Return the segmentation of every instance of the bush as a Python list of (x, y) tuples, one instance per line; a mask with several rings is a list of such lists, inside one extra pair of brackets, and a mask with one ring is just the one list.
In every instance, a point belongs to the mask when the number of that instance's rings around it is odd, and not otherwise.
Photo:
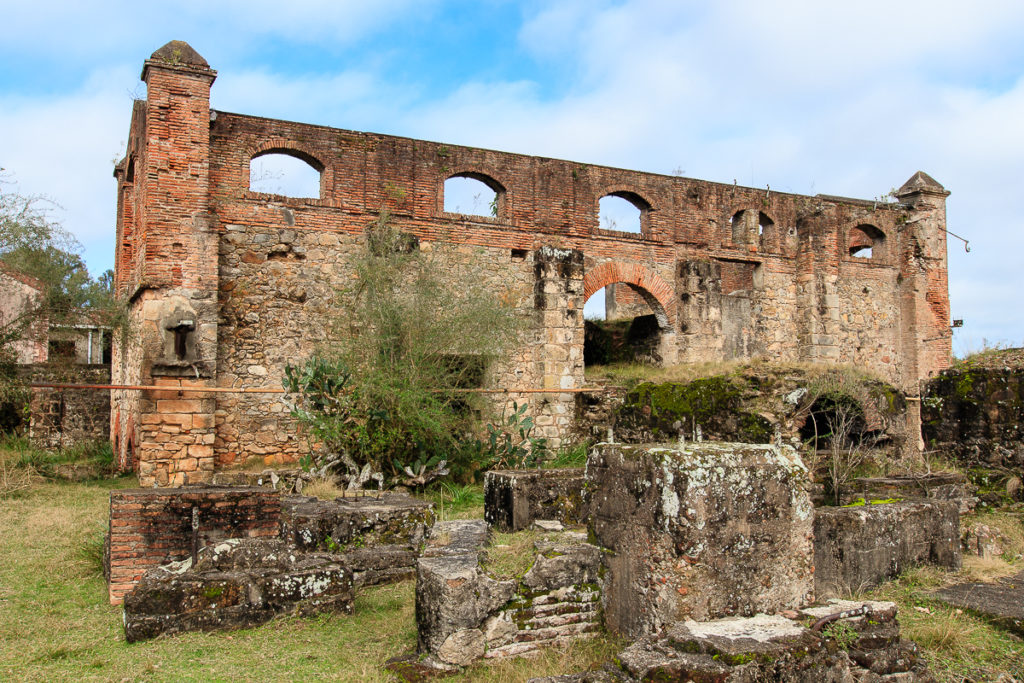
[(464, 446), (467, 436), (479, 430), (479, 416), (488, 409), (481, 396), (464, 390), (483, 385), (490, 362), (515, 338), (518, 327), (513, 311), (477, 281), (460, 281), (443, 261), (445, 248), (436, 246), (429, 255), (422, 254), (415, 239), (392, 228), (385, 213), (367, 229), (365, 252), (354, 261), (356, 287), (339, 293), (340, 314), (334, 325), (333, 342), (301, 365), (286, 368), (284, 381), (295, 415), (308, 429), (313, 441), (309, 463), (320, 472), (336, 471), (352, 489), (376, 481), (378, 485), (398, 483), (419, 487), (448, 473), (447, 460), (457, 455), (462, 476), (480, 463), (467, 462), (478, 451)]
[(879, 407), (879, 403), (891, 402), (887, 395), (880, 394), (882, 383), (847, 368), (837, 368), (820, 374), (809, 382), (796, 414), (806, 419), (801, 435), (808, 448), (811, 467), (822, 466), (825, 470), (825, 490), (835, 505), (841, 505), (841, 489), (852, 477), (857, 469), (866, 462), (872, 449), (888, 441), (902, 441), (902, 432), (891, 416), (885, 419), (882, 411), (876, 410), (880, 424), (869, 430), (865, 410), (869, 406)]

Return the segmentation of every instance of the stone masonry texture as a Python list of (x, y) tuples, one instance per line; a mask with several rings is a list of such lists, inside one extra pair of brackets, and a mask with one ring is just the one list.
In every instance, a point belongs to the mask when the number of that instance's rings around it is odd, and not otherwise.
[(591, 486), (591, 531), (598, 545), (612, 552), (605, 556), (604, 615), (608, 630), (634, 638), (652, 634), (683, 618), (701, 621), (728, 616), (746, 616), (802, 607), (813, 600), (812, 508), (807, 491), (807, 472), (792, 447), (709, 442), (663, 447), (597, 444), (588, 457), (587, 471)]
[[(203, 388), (256, 389), (279, 386), (285, 364), (301, 362), (326, 338), (328, 321), (340, 311), (336, 292), (352, 284), (351, 256), (363, 248), (365, 228), (383, 212), (458, 277), (488, 284), (529, 323), (519, 342), (488, 375), (488, 384), (511, 391), (502, 400), (528, 402), (539, 433), (556, 446), (571, 430), (574, 402), (569, 390), (583, 387), (583, 304), (604, 286), (622, 283), (655, 317), (660, 331), (656, 356), (667, 363), (755, 358), (851, 363), (875, 371), (913, 397), (919, 395), (919, 381), (948, 365), (950, 353), (944, 187), (919, 171), (898, 190), (896, 202), (884, 203), (822, 195), (808, 196), (229, 113), (210, 109), (210, 91), (217, 74), (189, 45), (175, 40), (155, 52), (142, 68), (148, 96), (134, 104), (125, 157), (117, 166), (116, 290), (129, 301), (133, 335), (114, 341), (113, 383), (159, 385), (167, 391), (113, 391), (111, 429), (121, 467), (137, 469), (143, 486), (207, 482), (216, 468), (257, 455), (270, 465), (297, 459), (307, 447), (277, 395), (199, 392)], [(266, 154), (284, 154), (304, 161), (320, 174), (319, 195), (303, 199), (251, 191), (251, 161)], [(463, 215), (444, 211), (444, 182), (453, 177), (473, 177), (495, 190), (494, 216)], [(599, 201), (610, 194), (627, 199), (641, 211), (639, 234), (599, 228)]]
[(823, 507), (815, 509), (814, 526), (814, 540), (815, 592), (821, 597), (849, 594), (883, 582), (916, 565), (930, 564), (951, 569), (959, 569), (961, 565), (959, 502), (948, 500), (908, 500), (892, 503), (846, 507)]

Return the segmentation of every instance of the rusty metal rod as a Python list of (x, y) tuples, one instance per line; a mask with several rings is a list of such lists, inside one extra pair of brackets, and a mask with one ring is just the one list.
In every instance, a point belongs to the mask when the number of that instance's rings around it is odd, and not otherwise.
[(811, 630), (817, 632), (821, 632), (824, 627), (836, 621), (854, 616), (867, 615), (871, 613), (871, 606), (868, 604), (863, 604), (861, 607), (847, 610), (825, 616), (819, 619), (811, 626)]
[[(30, 388), (74, 389), (159, 391), (201, 393), (247, 393), (280, 394), (288, 393), (282, 388), (266, 387), (248, 387), (240, 388), (218, 387), (188, 387), (149, 385), (80, 384), (56, 383), (29, 383)], [(582, 387), (584, 388), (553, 389), (452, 389), (453, 392), (466, 393), (499, 393), (510, 394), (549, 393), (553, 394), (562, 393), (575, 393), (605, 391), (606, 387)]]

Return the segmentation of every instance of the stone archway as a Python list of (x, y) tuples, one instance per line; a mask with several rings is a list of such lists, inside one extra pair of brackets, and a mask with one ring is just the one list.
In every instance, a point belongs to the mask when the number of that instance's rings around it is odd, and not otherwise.
[(623, 283), (634, 285), (654, 313), (662, 332), (672, 333), (674, 331), (675, 315), (672, 287), (656, 274), (643, 266), (636, 264), (613, 262), (605, 262), (586, 272), (584, 278), (584, 301), (588, 300), (594, 293), (610, 284)]

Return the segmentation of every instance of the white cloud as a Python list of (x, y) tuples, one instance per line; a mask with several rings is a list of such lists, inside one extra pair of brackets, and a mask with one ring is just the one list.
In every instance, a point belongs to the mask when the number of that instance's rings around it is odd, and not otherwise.
[[(481, 63), (474, 76), (437, 91), (412, 81), (402, 66), (403, 46), (386, 38), (394, 27), (443, 20), (443, 3), (402, 0), (273, 4), (266, 0), (225, 0), (212, 9), (209, 3), (180, 2), (171, 13), (157, 5), (46, 3), (12, 8), (0, 30), (0, 52), (22, 47), (49, 60), (90, 58), (113, 63), (129, 55), (130, 67), (97, 67), (89, 82), (70, 94), (33, 100), (0, 94), (0, 124), (7, 133), (0, 147), (0, 164), (16, 171), (26, 191), (51, 193), (67, 210), (65, 222), (88, 244), (100, 240), (113, 219), (114, 195), (109, 163), (127, 134), (130, 103), (124, 92), (135, 87), (143, 58), (173, 36), (188, 40), (221, 72), (213, 90), (213, 106), (231, 111), (668, 173), (679, 167), (689, 176), (795, 192), (874, 197), (923, 169), (953, 191), (949, 205), (949, 228), (971, 240), (971, 254), (950, 239), (950, 276), (954, 315), (968, 320), (965, 334), (1024, 341), (1024, 320), (1017, 320), (1018, 255), (1024, 251), (1024, 227), (1015, 204), (1024, 170), (1024, 50), (1024, 4), (1015, 1), (823, 3), (819, 0), (694, 2), (635, 0), (615, 3), (556, 0), (527, 6), (521, 27), (494, 27), (494, 32), (515, 32), (521, 57), (544, 72), (542, 83), (524, 79), (519, 71)], [(269, 68), (258, 58), (265, 40), (311, 47), (332, 56), (297, 78)], [(378, 42), (336, 64), (339, 46), (354, 46), (374, 35)]]
[(96, 72), (80, 90), (57, 98), (31, 99), (0, 94), (0, 129), (5, 131), (0, 162), (11, 174), (21, 193), (47, 196), (59, 206), (53, 217), (76, 236), (85, 248), (85, 256), (93, 273), (112, 267), (115, 220), (116, 184), (112, 176), (114, 163), (124, 152), (131, 112), (131, 98), (122, 84), (129, 82), (134, 69), (114, 69)]

